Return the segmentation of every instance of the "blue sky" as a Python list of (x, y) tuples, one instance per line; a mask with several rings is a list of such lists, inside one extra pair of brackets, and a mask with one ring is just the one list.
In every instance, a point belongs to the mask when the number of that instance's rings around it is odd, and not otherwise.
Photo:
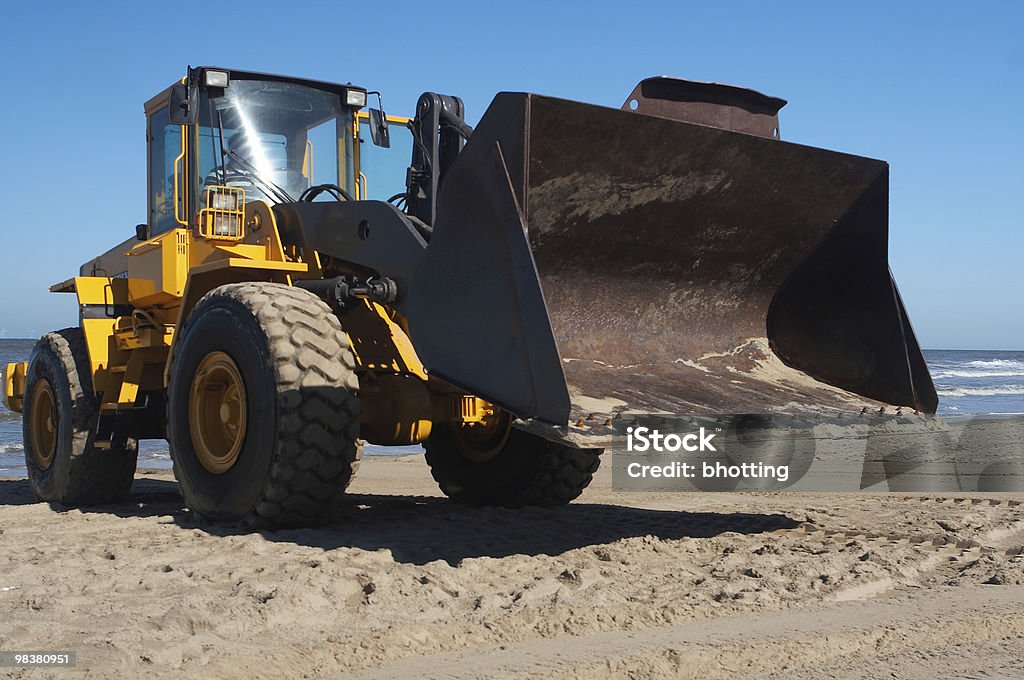
[(1024, 3), (863, 2), (859, 3), (787, 2), (655, 3), (518, 1), (502, 3), (203, 3), (16, 3), (5, 8), (0, 30), (0, 57), (5, 68), (0, 123), (5, 131), (0, 176), (3, 245), (0, 271), (0, 328), (10, 337), (34, 336), (77, 321), (73, 297), (46, 293), (47, 285), (73, 275), (82, 262), (132, 234), (134, 224), (145, 220), (145, 162), (143, 102), (182, 74), (187, 64), (213, 64), (358, 84), (383, 91), (389, 113), (410, 111), (420, 91), (429, 90), (462, 95), (472, 124), (499, 90), (526, 90), (617, 107), (640, 78), (662, 74), (748, 86), (790, 100), (781, 113), (783, 139), (889, 160), (891, 167), (891, 264), (923, 347), (1024, 349), (1024, 234), (1024, 39)]

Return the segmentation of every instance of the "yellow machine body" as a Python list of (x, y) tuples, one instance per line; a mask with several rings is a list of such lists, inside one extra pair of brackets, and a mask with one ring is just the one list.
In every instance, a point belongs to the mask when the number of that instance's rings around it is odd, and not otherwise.
[[(316, 279), (325, 276), (318, 253), (284, 246), (273, 210), (266, 201), (246, 199), (245, 191), (236, 187), (209, 185), (199, 192), (194, 181), (199, 136), (195, 125), (181, 125), (180, 136), (181, 153), (173, 160), (172, 190), (162, 195), (151, 190), (149, 203), (172, 204), (175, 226), (145, 239), (131, 238), (82, 266), (81, 274), (51, 286), (51, 292), (75, 294), (92, 370), (92, 384), (100, 404), (101, 415), (116, 415), (143, 409), (146, 397), (167, 389), (169, 367), (174, 353), (175, 333), (204, 294), (223, 284), (260, 280), (291, 285), (295, 279)], [(425, 441), (435, 422), (474, 424), (483, 422), (495, 409), (489, 404), (428, 376), (410, 340), (405, 320), (394, 310), (367, 300), (362, 307), (347, 313), (345, 329), (356, 357), (360, 380), (361, 436), (369, 442), (384, 445), (408, 445)], [(4, 374), (3, 399), (10, 410), (22, 411), (27, 363), (9, 364)], [(366, 197), (366, 177), (359, 169), (359, 126), (368, 124), (366, 114), (356, 114), (344, 134), (354, 139), (355, 195)], [(151, 119), (168, 107), (169, 89), (146, 103), (146, 114)], [(307, 141), (302, 173), (313, 173), (313, 144)], [(388, 115), (388, 123), (405, 126), (410, 119)], [(160, 182), (150, 165), (150, 186)], [(157, 135), (152, 129), (148, 137), (151, 148)], [(339, 166), (349, 160), (339, 153)]]

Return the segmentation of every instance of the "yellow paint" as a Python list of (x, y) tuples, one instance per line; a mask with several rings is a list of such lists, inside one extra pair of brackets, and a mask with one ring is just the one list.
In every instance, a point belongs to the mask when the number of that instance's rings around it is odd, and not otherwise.
[(117, 351), (113, 341), (113, 333), (117, 320), (115, 319), (99, 318), (101, 319), (82, 319), (81, 325), (86, 342), (93, 374), (93, 389), (98, 394), (102, 394), (108, 380), (112, 348), (116, 358)]
[(217, 251), (222, 252), (234, 257), (257, 262), (272, 261), (268, 257), (267, 247), (263, 244), (250, 244), (216, 242), (213, 246)]
[(349, 336), (356, 358), (357, 368), (364, 370), (384, 369), (389, 372), (406, 373), (414, 376), (421, 380), (426, 380), (426, 372), (407, 334), (395, 320), (386, 308), (378, 304), (366, 301), (346, 313), (343, 322), (344, 329)]
[(368, 442), (379, 445), (410, 445), (423, 442), (430, 434), (432, 427), (432, 401), (426, 382), (413, 375), (383, 371), (369, 371), (360, 375), (360, 436)]
[(17, 363), (8, 363), (5, 368), (4, 375), (3, 404), (12, 412), (22, 412), (28, 366), (28, 362), (19, 362)]
[(483, 423), (487, 418), (496, 414), (497, 410), (495, 406), (489, 402), (473, 395), (457, 394), (449, 394), (446, 399), (436, 399), (434, 403), (440, 407), (434, 414), (434, 421), (465, 424), (476, 424)]
[(152, 328), (149, 333), (143, 332), (134, 337), (131, 329), (117, 328), (110, 340), (109, 363), (96, 374), (102, 377), (101, 384), (94, 386), (96, 393), (100, 395), (101, 409), (109, 411), (134, 407), (140, 391), (161, 390), (164, 386), (162, 371), (170, 346), (158, 344), (150, 347), (145, 346), (146, 342), (155, 342), (156, 338), (170, 340), (170, 336)]
[(128, 279), (123, 278), (113, 279), (105, 277), (74, 277), (74, 287), (80, 305), (106, 305), (129, 304), (128, 285)]
[[(143, 351), (133, 351), (129, 353), (129, 358), (125, 368), (118, 392), (118, 397), (115, 403), (116, 406), (133, 406), (137, 398), (140, 384), (142, 381), (142, 375), (145, 362)], [(104, 396), (106, 399), (107, 395), (105, 392)]]
[(308, 179), (308, 184), (313, 187), (314, 183), (313, 176), (314, 154), (314, 147), (312, 141), (307, 138), (305, 145), (304, 157), (303, 158), (301, 173), (303, 177)]
[[(396, 124), (404, 126), (410, 124), (413, 119), (406, 117), (389, 115), (385, 115), (386, 119), (389, 124)], [(360, 124), (367, 123), (368, 125), (369, 117), (369, 111), (361, 110), (357, 112), (356, 116)]]
[(190, 233), (188, 229), (173, 229), (156, 236), (129, 249), (126, 254), (129, 258), (128, 273), (128, 281), (147, 281), (147, 284), (137, 283), (131, 284), (132, 293), (130, 302), (137, 307), (174, 303), (181, 296), (188, 278)]
[(118, 350), (128, 351), (137, 349), (170, 348), (173, 341), (174, 327), (165, 323), (158, 326), (139, 327), (132, 329), (119, 329), (115, 334), (115, 343)]
[[(189, 226), (187, 220), (182, 219), (181, 212), (183, 212), (187, 215), (187, 205), (183, 206), (184, 202), (179, 192), (179, 169), (184, 165), (182, 162), (185, 157), (187, 149), (187, 145), (186, 126), (180, 126), (181, 130), (181, 153), (175, 158), (173, 166), (173, 193), (175, 221), (182, 226)], [(182, 179), (182, 190), (187, 184), (187, 176)], [(183, 211), (179, 209), (184, 206)]]
[(193, 267), (191, 274), (204, 273), (222, 269), (243, 269), (297, 273), (304, 273), (308, 271), (308, 265), (302, 262), (278, 262), (237, 257), (228, 257), (227, 259), (215, 260)]
[(284, 262), (286, 258), (277, 225), (276, 218), (269, 204), (262, 200), (248, 202), (245, 207), (245, 222), (246, 226), (245, 243), (262, 244), (266, 247), (265, 260)]

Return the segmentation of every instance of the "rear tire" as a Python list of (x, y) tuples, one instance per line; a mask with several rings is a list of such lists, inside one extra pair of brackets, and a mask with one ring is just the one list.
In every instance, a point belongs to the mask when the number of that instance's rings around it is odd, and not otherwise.
[(27, 373), (23, 418), (24, 451), (30, 485), (37, 498), (67, 506), (86, 506), (116, 502), (127, 495), (133, 482), (138, 450), (137, 440), (128, 439), (123, 449), (98, 449), (94, 445), (98, 416), (98, 400), (93, 390), (91, 366), (84, 336), (80, 328), (69, 328), (44, 335), (37, 343), (32, 352)]
[[(284, 285), (258, 282), (223, 285), (208, 293), (193, 309), (174, 349), (168, 395), (168, 432), (174, 471), (187, 506), (205, 518), (217, 521), (242, 521), (248, 526), (275, 528), (306, 526), (325, 521), (341, 499), (362, 456), (358, 438), (358, 386), (353, 352), (336, 316), (325, 303), (308, 291)], [(233, 390), (232, 397), (218, 404), (215, 392)], [(216, 380), (209, 377), (209, 370), (218, 371)], [(227, 430), (216, 430), (222, 420)]]
[(578, 497), (589, 484), (600, 464), (601, 449), (580, 449), (554, 443), (527, 432), (512, 428), (503, 446), (496, 455), (478, 456), (467, 450), (467, 443), (460, 433), (460, 425), (437, 425), (424, 446), (432, 475), (444, 494), (456, 501), (473, 505), (530, 506), (556, 506), (566, 504)]

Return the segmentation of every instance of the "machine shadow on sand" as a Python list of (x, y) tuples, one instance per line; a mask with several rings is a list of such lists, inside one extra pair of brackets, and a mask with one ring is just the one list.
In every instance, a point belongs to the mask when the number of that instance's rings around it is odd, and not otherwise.
[[(801, 523), (783, 514), (691, 512), (643, 509), (585, 502), (554, 508), (479, 508), (459, 505), (440, 498), (420, 496), (391, 496), (379, 494), (352, 494), (328, 524), (316, 528), (259, 532), (267, 540), (329, 550), (346, 547), (371, 551), (388, 549), (397, 562), (421, 565), (440, 559), (455, 567), (462, 559), (481, 557), (500, 558), (515, 554), (556, 556), (577, 548), (598, 547), (625, 538), (649, 536), (662, 540), (713, 537), (727, 532), (753, 534), (796, 528)], [(212, 536), (249, 535), (252, 531), (240, 525), (207, 524), (185, 508), (176, 483), (170, 480), (136, 479), (130, 498), (122, 503), (80, 510), (128, 518), (169, 516), (180, 528), (199, 529)], [(27, 480), (0, 480), (0, 505), (23, 505), (35, 502)], [(50, 504), (56, 512), (67, 512), (62, 506)]]

